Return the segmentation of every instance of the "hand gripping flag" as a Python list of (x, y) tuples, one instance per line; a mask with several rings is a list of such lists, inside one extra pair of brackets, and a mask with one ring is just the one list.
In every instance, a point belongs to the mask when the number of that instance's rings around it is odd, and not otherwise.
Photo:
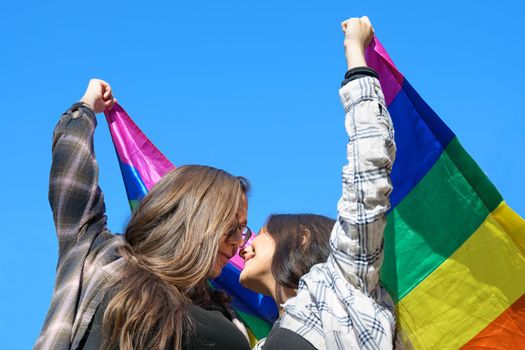
[[(111, 111), (105, 112), (111, 135), (116, 151), (130, 206), (133, 211), (140, 201), (162, 176), (176, 167), (161, 153), (132, 120), (120, 105), (116, 104)], [(277, 307), (271, 298), (253, 292), (239, 285), (239, 275), (245, 263), (239, 256), (235, 256), (225, 267), (219, 277), (211, 282), (214, 287), (226, 291), (232, 298), (232, 303), (235, 310), (247, 327), (252, 345), (257, 340), (266, 336), (277, 316)]]
[[(463, 148), (454, 134), (425, 102), (397, 69), (378, 40), (374, 39), (366, 52), (368, 64), (378, 72), (388, 108), (394, 122), (397, 148), (397, 156), (391, 176), (394, 187), (385, 235), (385, 257), (382, 268), (381, 282), (395, 301), (398, 318), (398, 327), (405, 341), (416, 349), (451, 349), (466, 348), (516, 349), (525, 348), (525, 221), (506, 204), (497, 190), (483, 172)], [(151, 143), (129, 118), (120, 106), (106, 114), (117, 152), (129, 199), (132, 207), (172, 165)], [(238, 283), (238, 275), (243, 261), (232, 261), (214, 283), (234, 296), (234, 306), (259, 338), (265, 335), (276, 315), (275, 307), (269, 299), (245, 290)]]
[(394, 122), (397, 156), (391, 176), (394, 190), (391, 196), (391, 210), (387, 216), (387, 227), (385, 233), (385, 257), (382, 268), (381, 281), (396, 303), (399, 327), (406, 341), (416, 349), (456, 349), (460, 348), (525, 349), (525, 221), (508, 206), (488, 178), (463, 148), (454, 134), (425, 102), (397, 69), (378, 40), (374, 39), (366, 51), (368, 64), (378, 72), (388, 108)]

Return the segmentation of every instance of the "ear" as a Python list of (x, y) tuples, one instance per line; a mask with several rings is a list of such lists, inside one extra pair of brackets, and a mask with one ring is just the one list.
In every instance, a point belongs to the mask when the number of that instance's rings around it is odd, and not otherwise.
[(310, 241), (311, 232), (307, 228), (303, 228), (303, 232), (301, 242), (301, 246), (303, 250), (304, 251), (308, 242)]

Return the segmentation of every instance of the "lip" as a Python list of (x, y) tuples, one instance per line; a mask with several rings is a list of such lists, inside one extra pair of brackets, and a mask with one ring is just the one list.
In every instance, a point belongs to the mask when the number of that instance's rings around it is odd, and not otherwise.
[(226, 254), (222, 252), (219, 252), (220, 256), (227, 261), (226, 262), (226, 263), (234, 256), (232, 255)]

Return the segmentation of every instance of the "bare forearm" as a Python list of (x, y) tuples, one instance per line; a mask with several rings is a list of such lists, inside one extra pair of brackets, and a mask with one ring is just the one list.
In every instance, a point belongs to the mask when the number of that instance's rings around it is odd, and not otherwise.
[(344, 44), (348, 70), (358, 67), (366, 67), (367, 65), (365, 58), (365, 50), (372, 39), (374, 34), (372, 26), (368, 17), (365, 16), (360, 18), (352, 18), (340, 24), (345, 35)]
[(360, 67), (366, 67), (367, 65), (365, 58), (364, 48), (360, 44), (351, 43), (349, 46), (345, 47), (345, 52), (347, 63), (347, 69), (349, 70), (353, 68)]

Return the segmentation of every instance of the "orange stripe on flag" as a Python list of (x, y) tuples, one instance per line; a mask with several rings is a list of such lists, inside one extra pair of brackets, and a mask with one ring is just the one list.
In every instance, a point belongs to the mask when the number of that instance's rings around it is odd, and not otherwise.
[(513, 304), (484, 329), (461, 348), (463, 349), (525, 349), (525, 293)]

